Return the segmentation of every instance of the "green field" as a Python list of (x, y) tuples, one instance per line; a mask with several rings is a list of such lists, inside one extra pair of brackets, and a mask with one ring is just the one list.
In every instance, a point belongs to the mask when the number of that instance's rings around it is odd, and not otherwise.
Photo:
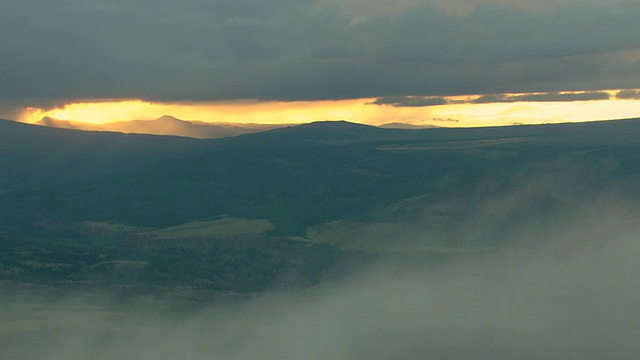
[(263, 219), (256, 219), (258, 220), (229, 217), (225, 217), (212, 221), (197, 221), (153, 231), (143, 232), (138, 234), (160, 239), (178, 239), (197, 238), (224, 235), (234, 235), (261, 234), (274, 228), (270, 221)]

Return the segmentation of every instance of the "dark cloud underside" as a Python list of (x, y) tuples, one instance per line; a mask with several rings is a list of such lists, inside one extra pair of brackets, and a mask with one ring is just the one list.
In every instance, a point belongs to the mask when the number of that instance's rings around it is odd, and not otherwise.
[(621, 99), (640, 99), (640, 90), (634, 89), (626, 89), (628, 90), (623, 90), (619, 91), (616, 95), (616, 98)]
[(547, 8), (528, 11), (525, 6), (512, 7), (480, 3), (473, 11), (463, 16), (417, 1), (404, 11), (396, 9), (393, 14), (360, 17), (334, 5), (311, 0), (214, 0), (155, 1), (91, 0), (27, 0), (3, 2), (0, 6), (0, 42), (3, 54), (0, 58), (0, 99), (139, 98), (154, 100), (212, 100), (246, 98), (291, 100), (356, 98), (419, 95), (426, 96), (635, 88), (640, 80), (640, 3), (619, 0), (606, 3), (591, 1), (563, 1)]
[(472, 101), (474, 103), (485, 103), (508, 102), (562, 102), (600, 100), (607, 100), (611, 97), (607, 92), (601, 91), (590, 91), (592, 92), (564, 93), (554, 92), (518, 95), (498, 94), (494, 94), (484, 95)]
[[(375, 100), (370, 104), (381, 105), (391, 105), (395, 107), (423, 107), (450, 104), (467, 104), (472, 103), (476, 104), (495, 103), (536, 102), (564, 102), (583, 101), (608, 100), (612, 97), (608, 92), (602, 91), (586, 91), (584, 92), (555, 92), (520, 94), (490, 94), (482, 95), (473, 99), (465, 100), (456, 100), (441, 96), (392, 96), (382, 97)], [(617, 93), (616, 98), (640, 98), (640, 92), (637, 90), (625, 90)]]

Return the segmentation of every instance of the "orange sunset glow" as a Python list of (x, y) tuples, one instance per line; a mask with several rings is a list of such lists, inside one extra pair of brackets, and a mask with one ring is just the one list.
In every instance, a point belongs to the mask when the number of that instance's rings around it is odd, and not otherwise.
[(470, 97), (450, 97), (451, 104), (422, 107), (397, 107), (390, 105), (375, 105), (371, 103), (376, 99), (363, 99), (324, 101), (270, 102), (260, 101), (243, 101), (196, 103), (164, 103), (135, 100), (88, 102), (71, 102), (61, 107), (52, 109), (27, 108), (20, 121), (34, 123), (45, 117), (51, 117), (56, 119), (98, 124), (103, 124), (122, 121), (155, 119), (165, 115), (171, 115), (181, 119), (218, 123), (293, 124), (327, 120), (344, 120), (373, 125), (378, 125), (395, 122), (418, 125), (430, 125), (446, 127), (468, 127), (591, 121), (613, 119), (640, 117), (640, 100), (622, 100), (618, 99), (564, 102), (543, 102), (539, 101), (477, 104), (465, 102)]

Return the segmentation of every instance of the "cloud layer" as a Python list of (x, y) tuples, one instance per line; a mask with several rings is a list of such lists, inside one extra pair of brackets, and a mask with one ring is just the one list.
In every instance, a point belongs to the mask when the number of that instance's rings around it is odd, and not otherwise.
[(0, 99), (141, 98), (158, 101), (181, 100), (212, 100), (249, 98), (282, 100), (364, 98), (392, 96), (476, 94), (518, 92), (636, 88), (640, 77), (640, 3), (624, 1), (449, 1), (402, 1), (391, 9), (388, 2), (312, 0), (173, 1), (67, 0), (56, 1), (30, 0), (0, 4), (0, 36), (3, 52), (0, 62)]
[[(488, 94), (477, 96), (469, 96), (461, 98), (442, 96), (391, 96), (381, 97), (370, 103), (376, 105), (390, 105), (396, 107), (422, 107), (453, 104), (476, 104), (499, 103), (534, 102), (562, 102), (585, 101), (608, 100), (613, 97), (608, 91), (555, 92), (545, 92), (518, 94), (510, 94), (506, 93), (496, 94)], [(638, 90), (632, 89), (618, 91), (615, 95), (615, 99), (636, 99), (640, 97)]]

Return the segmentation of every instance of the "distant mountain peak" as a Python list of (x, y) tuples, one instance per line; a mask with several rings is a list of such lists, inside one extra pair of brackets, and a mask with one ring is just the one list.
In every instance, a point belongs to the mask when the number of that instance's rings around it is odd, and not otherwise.
[(317, 121), (310, 123), (296, 126), (302, 128), (325, 129), (338, 130), (357, 129), (374, 128), (373, 126), (352, 122), (344, 120), (327, 120), (325, 121)]
[(37, 125), (56, 128), (62, 128), (75, 129), (75, 127), (71, 122), (66, 120), (62, 120), (46, 116), (33, 124)]
[(154, 121), (163, 122), (186, 122), (183, 120), (181, 120), (173, 116), (169, 115), (164, 115)]

